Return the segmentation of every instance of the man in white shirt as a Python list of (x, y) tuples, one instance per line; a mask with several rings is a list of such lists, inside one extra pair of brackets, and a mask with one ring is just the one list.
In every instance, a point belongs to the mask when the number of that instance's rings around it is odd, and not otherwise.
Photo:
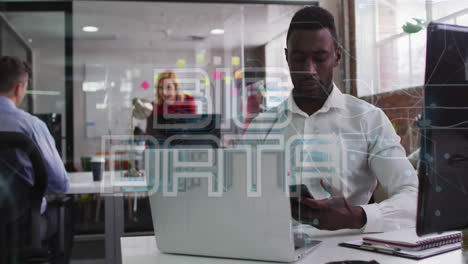
[[(292, 213), (294, 218), (304, 223), (313, 225), (321, 229), (334, 230), (347, 228), (360, 229), (364, 232), (379, 232), (415, 226), (418, 179), (415, 171), (407, 159), (399, 137), (383, 111), (359, 99), (342, 93), (333, 82), (333, 69), (338, 66), (342, 55), (338, 42), (333, 16), (321, 7), (305, 7), (297, 12), (292, 19), (287, 36), (287, 47), (285, 53), (294, 87), (288, 99), (279, 106), (259, 115), (250, 125), (245, 136), (253, 136), (261, 142), (280, 136), (286, 150), (292, 149), (292, 145), (302, 141), (302, 155), (309, 155), (316, 150), (324, 147), (317, 142), (334, 142), (328, 149), (331, 157), (316, 156), (309, 159), (309, 172), (303, 171), (295, 175), (295, 183), (306, 183), (314, 199), (303, 197), (292, 203)], [(368, 204), (379, 182), (389, 197), (380, 203)], [(338, 166), (324, 169), (320, 164), (333, 164)], [(308, 146), (306, 142), (316, 142), (316, 146)], [(293, 176), (288, 171), (289, 184)], [(301, 161), (307, 168), (306, 158)]]

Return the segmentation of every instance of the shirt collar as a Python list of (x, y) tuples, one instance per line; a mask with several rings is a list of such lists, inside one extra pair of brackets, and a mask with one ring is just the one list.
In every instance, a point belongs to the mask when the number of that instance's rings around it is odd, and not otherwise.
[[(333, 88), (330, 94), (324, 104), (317, 112), (326, 112), (333, 108), (341, 109), (345, 109), (344, 95), (343, 94), (333, 82)], [(283, 106), (283, 110), (287, 110), (292, 112), (298, 114), (305, 116), (309, 116), (297, 106), (293, 97), (292, 92), (291, 92), (288, 98)]]
[(3, 96), (0, 96), (0, 108), (16, 108), (16, 106), (12, 100), (7, 97)]

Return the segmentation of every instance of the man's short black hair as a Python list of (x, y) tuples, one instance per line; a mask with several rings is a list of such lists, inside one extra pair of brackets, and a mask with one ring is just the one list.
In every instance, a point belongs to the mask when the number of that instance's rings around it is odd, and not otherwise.
[(296, 12), (291, 21), (289, 27), (287, 34), (287, 41), (288, 41), (293, 31), (298, 29), (317, 30), (324, 28), (328, 28), (333, 38), (335, 43), (335, 47), (338, 48), (339, 46), (336, 28), (334, 18), (330, 12), (323, 8), (316, 6), (306, 6)]
[(31, 67), (25, 62), (15, 57), (5, 56), (0, 56), (0, 93), (4, 94), (10, 92), (14, 87), (16, 83), (24, 81), (22, 78), (27, 78), (31, 73)]

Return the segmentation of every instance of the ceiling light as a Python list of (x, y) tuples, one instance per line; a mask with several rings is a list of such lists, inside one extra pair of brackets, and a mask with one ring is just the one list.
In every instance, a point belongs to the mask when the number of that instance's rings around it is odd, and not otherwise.
[(219, 29), (219, 28), (217, 29), (213, 29), (209, 32), (214, 35), (219, 35), (224, 34), (224, 29)]
[(97, 32), (99, 30), (98, 27), (94, 26), (85, 26), (81, 29), (85, 32)]
[(95, 92), (103, 90), (105, 90), (105, 82), (92, 82), (86, 81), (82, 83), (82, 90), (85, 92)]

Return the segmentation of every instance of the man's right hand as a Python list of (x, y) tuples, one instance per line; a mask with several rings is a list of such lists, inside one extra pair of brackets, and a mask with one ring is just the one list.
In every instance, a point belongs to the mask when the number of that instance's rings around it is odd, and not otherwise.
[(322, 180), (321, 184), (332, 196), (330, 199), (316, 200), (304, 197), (290, 199), (292, 215), (294, 219), (302, 223), (311, 225), (320, 229), (329, 230), (335, 230), (348, 228), (351, 229), (358, 229), (363, 227), (366, 223), (366, 216), (362, 207), (350, 205), (337, 189)]

